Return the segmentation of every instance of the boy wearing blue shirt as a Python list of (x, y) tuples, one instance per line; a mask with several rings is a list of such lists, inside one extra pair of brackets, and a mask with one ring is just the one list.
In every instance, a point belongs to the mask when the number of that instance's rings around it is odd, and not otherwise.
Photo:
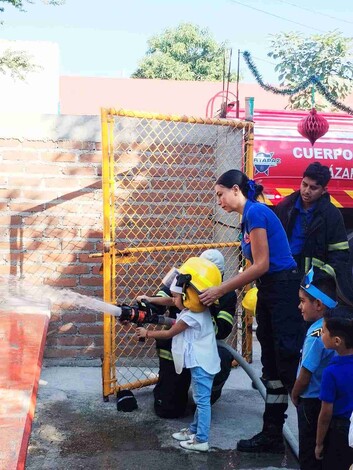
[(341, 305), (325, 313), (322, 335), (322, 340), (326, 348), (336, 351), (338, 355), (333, 358), (330, 364), (323, 373), (320, 396), (322, 403), (318, 421), (315, 454), (317, 459), (322, 459), (322, 469), (327, 470), (335, 469), (348, 470), (353, 462), (353, 448), (349, 446), (348, 437), (351, 415), (353, 411), (353, 308)]
[(322, 470), (322, 463), (315, 456), (315, 448), (317, 425), (321, 404), (319, 397), (322, 375), (324, 370), (328, 365), (334, 355), (334, 351), (325, 348), (321, 338), (323, 323), (323, 316), (328, 308), (333, 308), (336, 304), (336, 287), (335, 280), (325, 272), (316, 268), (312, 268), (302, 281), (299, 293), (299, 305), (303, 318), (309, 325), (304, 343), (296, 381), (293, 388), (291, 396), (293, 403), (297, 408), (299, 436), (299, 460), (301, 470)]

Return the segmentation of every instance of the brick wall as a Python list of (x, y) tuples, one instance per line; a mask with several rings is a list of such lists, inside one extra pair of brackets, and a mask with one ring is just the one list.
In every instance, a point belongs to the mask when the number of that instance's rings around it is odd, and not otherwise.
[[(103, 298), (101, 267), (102, 259), (90, 255), (102, 252), (103, 205), (101, 176), (102, 168), (100, 121), (96, 116), (0, 116), (0, 273), (2, 285), (9, 279), (20, 279), (32, 286), (51, 286), (61, 293), (70, 292)], [(213, 222), (215, 207), (212, 182), (216, 175), (241, 163), (241, 133), (230, 134), (226, 128), (223, 136), (220, 130), (207, 127), (205, 137), (194, 134), (199, 145), (184, 144), (171, 147), (132, 143), (116, 151), (116, 171), (122, 168), (116, 196), (116, 234), (120, 249), (139, 244), (207, 243), (216, 241), (234, 241), (234, 229), (230, 228), (228, 235), (225, 228), (234, 224), (234, 216), (218, 213), (217, 217), (222, 223), (217, 227)], [(52, 315), (44, 357), (62, 361), (101, 357), (103, 342), (103, 317), (101, 313), (70, 303), (61, 302), (52, 304)], [(177, 262), (167, 254), (156, 253), (140, 259), (136, 265), (118, 265), (116, 294), (120, 300), (128, 303), (140, 293), (155, 290), (160, 282), (161, 268)], [(234, 260), (236, 254), (232, 251), (225, 259)], [(134, 171), (139, 171), (141, 178), (134, 180)], [(203, 140), (214, 141), (212, 145), (202, 144)], [(129, 199), (124, 198), (127, 190)]]
[[(90, 253), (102, 252), (102, 205), (100, 123), (98, 117), (73, 118), (69, 116), (31, 116), (13, 117), (12, 123), (7, 117), (0, 119), (0, 204), (0, 275), (5, 283), (9, 275), (36, 286), (42, 283), (59, 288), (69, 289), (86, 295), (102, 297), (102, 279), (99, 269), (102, 259), (89, 257)], [(50, 358), (99, 357), (102, 351), (102, 314), (90, 311), (86, 312), (72, 305), (53, 305), (45, 356)]]

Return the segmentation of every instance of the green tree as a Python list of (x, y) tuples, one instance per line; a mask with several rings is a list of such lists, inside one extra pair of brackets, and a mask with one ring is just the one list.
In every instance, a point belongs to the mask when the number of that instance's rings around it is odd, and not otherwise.
[[(15, 79), (24, 80), (27, 73), (38, 70), (38, 66), (32, 63), (31, 57), (24, 51), (15, 51), (7, 48), (0, 57), (0, 73), (10, 75)], [(25, 12), (24, 5), (26, 3), (31, 4), (35, 3), (31, 0), (0, 0), (0, 4), (6, 4), (11, 5), (20, 11)], [(42, 2), (51, 5), (62, 5), (66, 0), (42, 0)], [(5, 8), (0, 5), (0, 13), (4, 12)], [(0, 26), (4, 22), (0, 21)]]
[[(141, 60), (137, 69), (132, 75), (133, 78), (137, 78), (181, 80), (208, 81), (218, 81), (223, 80), (225, 56), (228, 53), (226, 43), (217, 43), (213, 38), (207, 29), (203, 29), (190, 23), (183, 23), (175, 28), (167, 29), (162, 33), (151, 37), (148, 41), (148, 49), (144, 58)], [(232, 74), (232, 79), (234, 80), (234, 74)], [(227, 63), (230, 58), (226, 58)]]
[[(320, 35), (316, 34), (304, 38), (300, 33), (295, 32), (281, 33), (272, 36), (268, 56), (278, 61), (275, 69), (279, 74), (278, 78), (281, 86), (291, 88), (295, 87), (311, 76), (317, 76), (335, 100), (342, 101), (353, 89), (353, 63), (348, 60), (352, 39), (343, 37), (340, 32), (334, 31)], [(312, 107), (311, 86), (295, 95), (291, 96), (287, 107), (291, 109), (308, 109)], [(315, 93), (315, 107), (319, 110), (328, 110), (331, 106), (324, 98)]]

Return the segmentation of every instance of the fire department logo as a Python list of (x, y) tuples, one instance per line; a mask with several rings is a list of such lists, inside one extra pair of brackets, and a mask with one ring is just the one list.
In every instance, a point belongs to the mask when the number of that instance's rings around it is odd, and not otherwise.
[(246, 231), (244, 234), (243, 240), (245, 244), (249, 244), (250, 242), (250, 236)]
[(263, 152), (258, 152), (254, 157), (254, 163), (255, 175), (259, 173), (263, 173), (267, 175), (269, 175), (269, 171), (270, 167), (274, 167), (281, 163), (281, 159), (279, 158), (273, 158), (274, 152), (265, 153)]

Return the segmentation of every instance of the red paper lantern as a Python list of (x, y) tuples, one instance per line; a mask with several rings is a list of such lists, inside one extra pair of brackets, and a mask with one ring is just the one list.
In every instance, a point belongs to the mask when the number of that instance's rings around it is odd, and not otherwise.
[(313, 146), (316, 140), (323, 136), (327, 133), (329, 129), (329, 125), (327, 120), (322, 116), (318, 114), (315, 108), (312, 108), (308, 116), (299, 121), (297, 127), (298, 131), (301, 135), (309, 140)]

